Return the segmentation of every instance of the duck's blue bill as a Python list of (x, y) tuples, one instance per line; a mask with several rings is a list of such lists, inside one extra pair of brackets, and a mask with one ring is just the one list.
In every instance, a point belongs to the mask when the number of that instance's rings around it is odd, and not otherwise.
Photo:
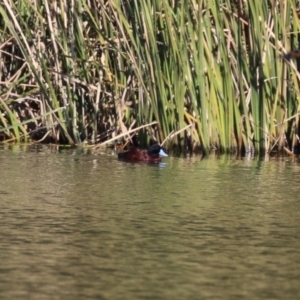
[(163, 157), (167, 157), (168, 156), (163, 149), (160, 149), (159, 155)]

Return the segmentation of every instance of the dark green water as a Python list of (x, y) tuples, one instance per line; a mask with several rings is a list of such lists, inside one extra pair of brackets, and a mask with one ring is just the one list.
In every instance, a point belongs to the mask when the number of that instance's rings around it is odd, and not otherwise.
[(167, 158), (162, 165), (131, 164), (118, 161), (113, 154), (93, 155), (73, 150), (57, 152), (45, 147), (40, 149), (16, 147), (1, 147), (0, 152), (0, 299), (7, 299), (239, 299), (300, 299), (300, 207), (299, 184), (300, 164), (294, 161), (264, 161), (221, 159), (214, 158), (202, 160), (198, 157), (191, 159)]

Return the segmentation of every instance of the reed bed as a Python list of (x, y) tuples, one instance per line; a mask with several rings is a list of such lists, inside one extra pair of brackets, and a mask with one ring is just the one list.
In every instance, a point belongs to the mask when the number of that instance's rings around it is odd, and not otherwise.
[(243, 1), (225, 1), (119, 0), (59, 0), (55, 1), (37, 0), (26, 0), (20, 1), (0, 0), (0, 142), (27, 142), (32, 141), (76, 145), (84, 143), (97, 146), (127, 139), (137, 134), (140, 144), (146, 144), (150, 139), (162, 142), (168, 137), (167, 146), (193, 151), (199, 149), (207, 154), (213, 149), (224, 152), (266, 153), (274, 150), (295, 152), (298, 148), (299, 118), (299, 75), (296, 61), (286, 62), (281, 55), (299, 46), (299, 2), (294, 0), (280, 1), (263, 1), (258, 5), (255, 0)]

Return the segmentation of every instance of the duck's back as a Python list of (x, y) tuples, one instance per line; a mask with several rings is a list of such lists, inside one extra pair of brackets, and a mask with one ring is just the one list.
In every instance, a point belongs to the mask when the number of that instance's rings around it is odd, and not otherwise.
[(139, 162), (137, 161), (144, 162), (152, 162), (154, 163), (162, 161), (159, 155), (149, 155), (147, 150), (141, 149), (132, 149), (125, 152), (118, 153), (118, 158), (124, 160), (134, 162)]

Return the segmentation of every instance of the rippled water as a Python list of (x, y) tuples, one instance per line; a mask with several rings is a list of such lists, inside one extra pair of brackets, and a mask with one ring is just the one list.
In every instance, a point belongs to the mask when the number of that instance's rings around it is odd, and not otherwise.
[(294, 161), (267, 161), (222, 159), (194, 159), (168, 158), (160, 165), (132, 164), (118, 161), (113, 154), (94, 155), (78, 150), (66, 150), (58, 152), (45, 147), (40, 148), (2, 147), (0, 151), (0, 262), (0, 299), (264, 299), (300, 299), (300, 257), (300, 222), (299, 181), (300, 165)]

